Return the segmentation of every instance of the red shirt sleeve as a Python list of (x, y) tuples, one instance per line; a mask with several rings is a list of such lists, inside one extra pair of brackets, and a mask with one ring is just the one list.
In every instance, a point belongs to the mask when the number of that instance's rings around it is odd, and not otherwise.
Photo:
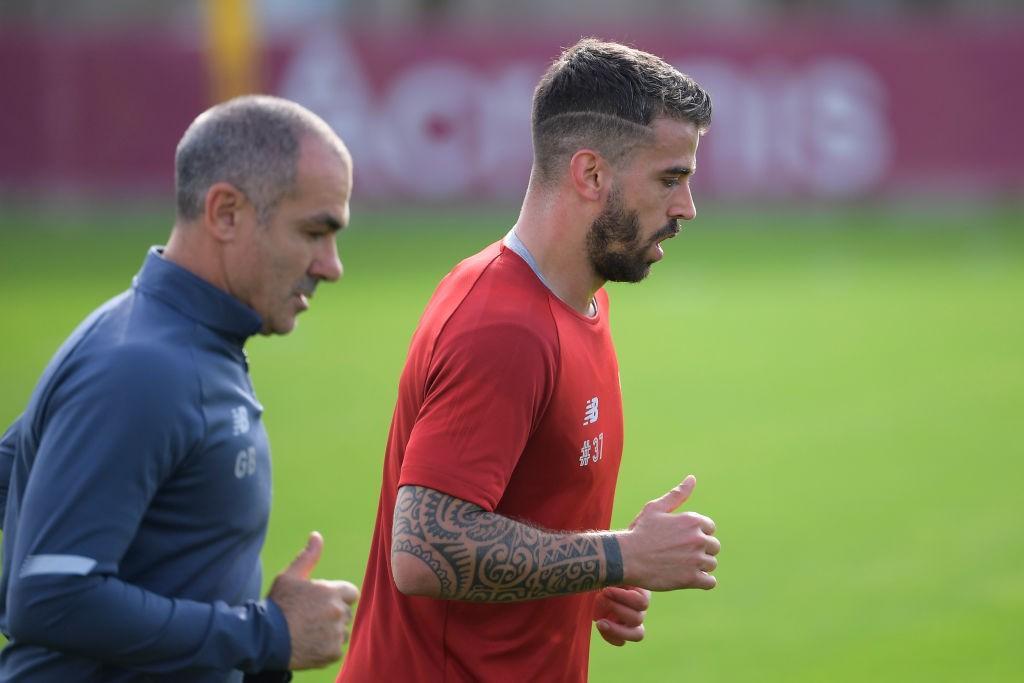
[(544, 411), (553, 390), (556, 368), (557, 344), (553, 330), (544, 325), (530, 326), (525, 320), (493, 323), (460, 330), (453, 324), (441, 335), (430, 363), (424, 400), (405, 452), (399, 485), (417, 485), (432, 488), (493, 511), (499, 502), (526, 444)]

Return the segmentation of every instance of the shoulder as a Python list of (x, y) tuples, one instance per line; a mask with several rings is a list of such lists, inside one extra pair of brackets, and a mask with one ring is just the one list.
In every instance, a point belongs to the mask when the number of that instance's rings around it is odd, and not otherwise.
[(501, 245), (493, 245), (473, 259), (487, 254), (486, 262), (468, 260), (462, 264), (479, 271), (449, 324), (462, 330), (478, 332), (493, 328), (503, 329), (519, 337), (530, 338), (546, 344), (556, 343), (557, 331), (551, 309), (551, 293), (527, 264), (511, 250), (496, 248)]
[(113, 381), (135, 384), (155, 384), (168, 389), (172, 389), (183, 383), (187, 383), (190, 375), (194, 375), (194, 353), (192, 347), (138, 339), (134, 339), (103, 349), (94, 349), (87, 355), (88, 361), (96, 366), (95, 370)]
[(125, 381), (131, 384), (155, 382), (171, 390), (195, 373), (194, 366), (196, 338), (194, 322), (182, 316), (175, 310), (135, 290), (130, 290), (121, 296), (107, 303), (98, 311), (101, 315), (78, 347), (76, 354), (80, 363), (94, 373), (101, 372), (112, 381)]
[(179, 412), (183, 406), (197, 403), (199, 398), (199, 379), (191, 346), (132, 337), (119, 340), (108, 339), (87, 340), (66, 360), (54, 389), (58, 400), (75, 402), (90, 401), (125, 409), (130, 413), (142, 412), (156, 416)]
[(480, 379), (519, 381), (529, 378), (529, 382), (553, 380), (559, 361), (559, 339), (556, 326), (545, 300), (532, 305), (528, 300), (475, 296), (468, 298), (453, 315), (438, 337), (433, 356), (434, 371), (467, 373)]
[(557, 349), (557, 329), (551, 312), (548, 291), (525, 262), (512, 252), (495, 243), (457, 265), (438, 285), (423, 315), (414, 338), (414, 347), (426, 343), (432, 351), (454, 346), (463, 352), (468, 348), (485, 348), (494, 352), (515, 352), (535, 348), (552, 355)]
[[(91, 389), (108, 391), (118, 388), (135, 388), (171, 393), (187, 386), (189, 377), (194, 377), (190, 336), (187, 329), (171, 336), (160, 334), (146, 319), (149, 313), (140, 313), (139, 301), (134, 290), (128, 290), (99, 306), (71, 333), (51, 359), (37, 387), (45, 395), (70, 387), (75, 392)], [(176, 320), (170, 327), (182, 327)]]

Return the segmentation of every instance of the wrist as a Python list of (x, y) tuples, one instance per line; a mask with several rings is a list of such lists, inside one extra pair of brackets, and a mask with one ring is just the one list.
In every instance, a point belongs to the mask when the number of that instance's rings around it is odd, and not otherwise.
[(605, 562), (604, 581), (605, 586), (620, 585), (624, 583), (625, 575), (624, 553), (622, 546), (622, 539), (625, 534), (620, 532), (601, 534)]
[(285, 670), (289, 668), (292, 651), (292, 642), (291, 627), (282, 609), (273, 598), (268, 597), (263, 602), (263, 608), (270, 619), (271, 627), (269, 631), (270, 645), (270, 651), (265, 668), (273, 670)]

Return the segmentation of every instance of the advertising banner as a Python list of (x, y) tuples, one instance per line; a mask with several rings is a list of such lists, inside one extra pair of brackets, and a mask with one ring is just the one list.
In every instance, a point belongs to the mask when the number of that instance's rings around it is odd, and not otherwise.
[[(948, 197), (1011, 194), (1024, 190), (1024, 130), (1017, 115), (1024, 109), (1019, 67), (1024, 61), (1024, 25), (762, 24), (743, 28), (683, 25), (592, 32), (656, 53), (709, 88), (714, 102), (714, 123), (701, 144), (694, 186), (698, 197), (728, 200), (847, 199), (930, 195)], [(526, 187), (531, 159), (530, 107), (533, 88), (548, 63), (581, 35), (571, 30), (365, 29), (327, 25), (276, 34), (263, 44), (265, 91), (302, 102), (325, 118), (345, 139), (355, 158), (358, 197), (386, 201), (516, 200)], [(0, 37), (0, 191), (85, 194), (166, 192), (170, 188), (174, 146), (189, 121), (210, 103), (206, 62), (200, 38), (161, 30), (97, 35), (2, 31)]]

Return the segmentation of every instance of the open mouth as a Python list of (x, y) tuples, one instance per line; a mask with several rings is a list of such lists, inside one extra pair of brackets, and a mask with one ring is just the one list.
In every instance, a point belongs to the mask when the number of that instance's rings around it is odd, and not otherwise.
[(681, 231), (679, 227), (675, 227), (665, 233), (658, 241), (659, 243), (664, 241), (668, 239), (671, 239), (677, 236)]
[(678, 227), (674, 227), (661, 232), (655, 236), (653, 245), (656, 251), (656, 261), (661, 259), (665, 254), (661, 245), (665, 241), (673, 238), (679, 234), (680, 230)]
[(294, 295), (298, 299), (300, 308), (304, 310), (308, 309), (310, 300), (312, 299), (315, 291), (317, 282), (315, 279), (307, 277), (300, 285)]
[(668, 239), (672, 239), (680, 233), (681, 229), (677, 221), (672, 221), (656, 233), (653, 240), (657, 245)]

